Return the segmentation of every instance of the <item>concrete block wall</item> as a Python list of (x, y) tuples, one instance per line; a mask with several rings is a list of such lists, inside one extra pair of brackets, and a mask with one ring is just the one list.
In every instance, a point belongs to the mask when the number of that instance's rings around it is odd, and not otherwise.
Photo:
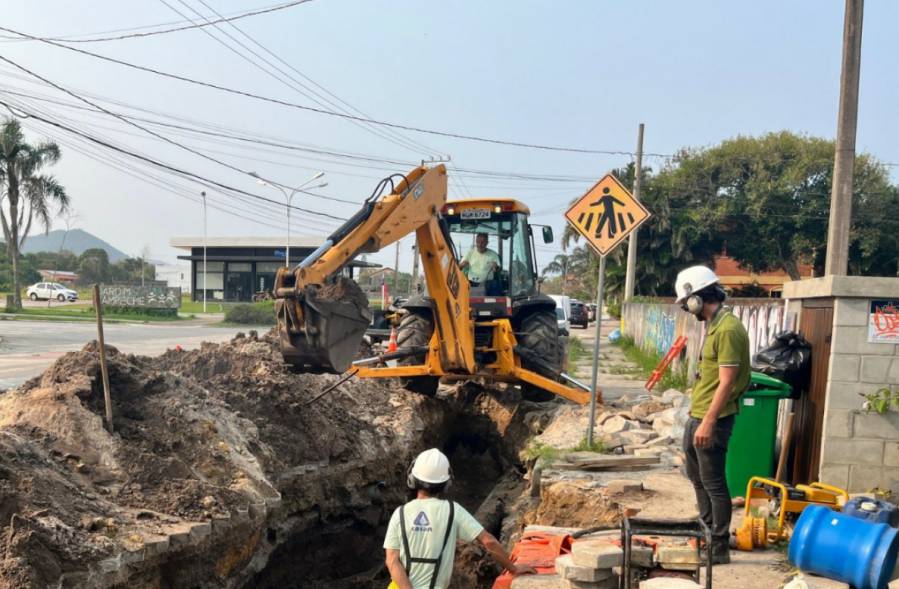
[(899, 345), (868, 343), (868, 317), (870, 300), (865, 298), (834, 298), (834, 318), (826, 398), (820, 476), (822, 482), (846, 488), (851, 492), (867, 492), (876, 487), (893, 490), (894, 494), (899, 494), (899, 412), (891, 411), (885, 414), (867, 413), (861, 409), (864, 399), (860, 394), (871, 393), (883, 387), (899, 392)]

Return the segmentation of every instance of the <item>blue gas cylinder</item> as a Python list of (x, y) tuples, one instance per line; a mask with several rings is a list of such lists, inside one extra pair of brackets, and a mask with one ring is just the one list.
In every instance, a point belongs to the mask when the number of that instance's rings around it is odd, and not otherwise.
[(853, 498), (846, 503), (842, 510), (844, 514), (871, 522), (878, 523), (885, 523), (896, 528), (899, 523), (899, 508), (891, 503), (863, 496)]
[(797, 522), (789, 544), (788, 555), (789, 561), (802, 570), (847, 583), (858, 589), (886, 589), (895, 565), (899, 548), (899, 530), (882, 523), (873, 523), (836, 512), (818, 505), (811, 505), (805, 508)]

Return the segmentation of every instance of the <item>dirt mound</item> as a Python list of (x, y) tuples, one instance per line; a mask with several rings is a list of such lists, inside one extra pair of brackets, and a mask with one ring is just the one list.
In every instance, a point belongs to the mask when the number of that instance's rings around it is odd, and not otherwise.
[(106, 431), (97, 343), (65, 355), (42, 375), (0, 396), (0, 524), (0, 549), (8, 556), (0, 564), (0, 587), (55, 587), (66, 572), (84, 570), (87, 563), (148, 543), (184, 522), (215, 521), (282, 498), (280, 482), (296, 473), (331, 465), (369, 464), (414, 423), (418, 405), (430, 403), (395, 387), (388, 381), (351, 381), (313, 403), (309, 401), (338, 376), (295, 374), (282, 361), (274, 334), (249, 333), (224, 344), (204, 344), (196, 351), (170, 351), (156, 358), (127, 355), (107, 346), (115, 433)]

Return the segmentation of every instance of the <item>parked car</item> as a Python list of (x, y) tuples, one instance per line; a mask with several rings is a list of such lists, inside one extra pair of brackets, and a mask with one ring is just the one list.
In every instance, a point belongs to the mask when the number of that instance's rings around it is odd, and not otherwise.
[(28, 287), (25, 295), (33, 301), (41, 299), (47, 300), (54, 299), (61, 301), (75, 301), (79, 298), (77, 292), (59, 283), (41, 282)]
[(571, 301), (571, 311), (570, 322), (572, 326), (577, 325), (586, 329), (589, 322), (587, 306), (583, 303), (578, 301)]
[(556, 313), (558, 328), (560, 335), (566, 336), (569, 334), (571, 306), (570, 297), (562, 295), (550, 295), (551, 298), (556, 301)]

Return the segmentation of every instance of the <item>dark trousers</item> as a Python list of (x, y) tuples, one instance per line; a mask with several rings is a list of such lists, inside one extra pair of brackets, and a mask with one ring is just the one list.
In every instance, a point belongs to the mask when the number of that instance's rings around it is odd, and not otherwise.
[(726, 453), (735, 418), (731, 415), (717, 420), (710, 445), (703, 448), (697, 448), (694, 443), (694, 433), (702, 421), (692, 417), (686, 422), (683, 443), (686, 459), (686, 473), (694, 487), (701, 519), (710, 527), (714, 543), (728, 545), (732, 510), (731, 499), (725, 474)]

